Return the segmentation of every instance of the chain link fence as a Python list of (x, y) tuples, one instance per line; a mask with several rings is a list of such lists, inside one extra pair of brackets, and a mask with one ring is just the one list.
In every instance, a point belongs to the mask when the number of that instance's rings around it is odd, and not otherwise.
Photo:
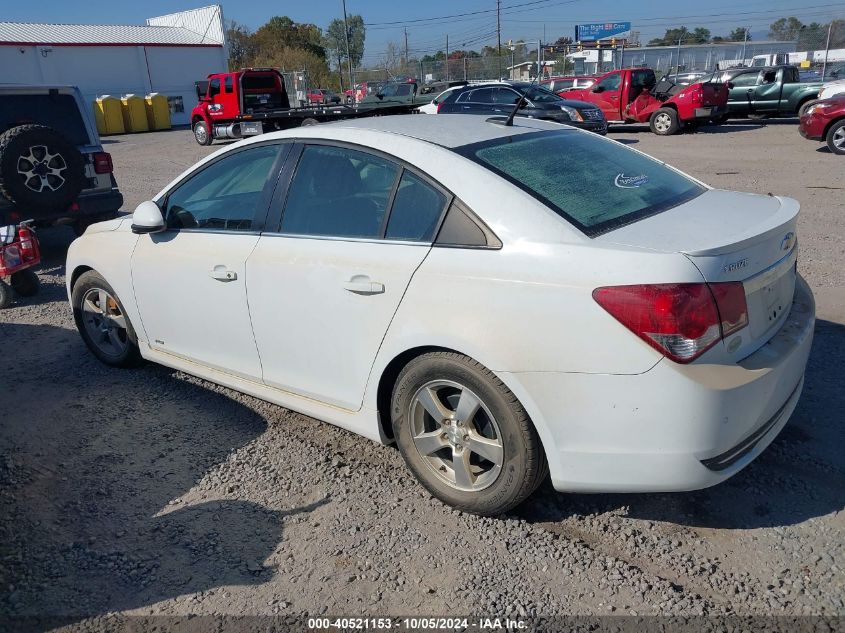
[(812, 25), (802, 28), (795, 39), (780, 41), (753, 41), (725, 42), (668, 46), (626, 48), (622, 47), (578, 50), (574, 45), (567, 51), (547, 56), (542, 50), (538, 59), (536, 47), (531, 51), (524, 46), (501, 56), (476, 57), (431, 61), (410, 60), (406, 63), (400, 60), (390, 68), (376, 68), (354, 72), (355, 83), (367, 82), (374, 83), (411, 77), (422, 83), (449, 81), (475, 81), (505, 79), (520, 80), (533, 80), (540, 71), (542, 77), (569, 75), (593, 75), (624, 67), (651, 67), (658, 73), (704, 72), (742, 65), (753, 66), (792, 64), (800, 67), (808, 79), (812, 76), (845, 78), (845, 18), (822, 25)]

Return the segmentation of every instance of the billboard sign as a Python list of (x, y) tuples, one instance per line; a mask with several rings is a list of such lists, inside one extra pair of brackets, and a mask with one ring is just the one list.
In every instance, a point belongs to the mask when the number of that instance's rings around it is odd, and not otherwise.
[(629, 39), (631, 34), (631, 22), (608, 22), (606, 23), (594, 23), (577, 25), (575, 31), (575, 40), (581, 42), (588, 42), (608, 40), (612, 38), (623, 39)]

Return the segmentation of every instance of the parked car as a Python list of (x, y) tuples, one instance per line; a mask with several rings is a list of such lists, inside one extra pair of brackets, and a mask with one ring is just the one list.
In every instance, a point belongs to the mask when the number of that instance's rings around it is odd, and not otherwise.
[(325, 89), (311, 89), (306, 94), (306, 99), (309, 104), (313, 104), (328, 105), (333, 103), (338, 104), (341, 102), (341, 97), (335, 93)]
[(380, 442), (397, 444), (411, 471), (436, 498), (469, 512), (496, 515), (517, 505), (550, 474), (557, 491), (682, 491), (721, 483), (748, 465), (780, 433), (798, 402), (815, 324), (811, 290), (796, 271), (798, 202), (787, 198), (716, 190), (625, 145), (567, 126), (518, 116), (511, 127), (484, 117), (397, 116), (363, 119), (273, 133), (224, 147), (185, 172), (128, 218), (96, 225), (68, 248), (66, 280), (77, 328), (92, 353), (107, 365), (127, 368), (146, 358), (335, 424)]
[(23, 220), (34, 220), (36, 226), (42, 227), (60, 223), (72, 224), (77, 233), (82, 233), (89, 224), (116, 216), (124, 200), (115, 181), (111, 156), (104, 150), (90, 116), (90, 105), (84, 101), (78, 88), (69, 86), (22, 86), (2, 85), (0, 89), (0, 226), (16, 224)]
[(658, 135), (671, 135), (682, 131), (685, 127), (692, 128), (724, 113), (728, 97), (727, 87), (723, 84), (710, 81), (704, 81), (685, 86), (679, 85), (666, 76), (657, 82), (654, 70), (646, 68), (629, 68), (609, 72), (602, 76), (594, 86), (588, 89), (570, 91), (566, 97), (590, 102), (601, 108), (608, 121), (624, 123), (648, 123), (652, 132)]
[(437, 114), (440, 103), (454, 91), (459, 90), (466, 84), (462, 84), (457, 86), (447, 88), (440, 93), (428, 103), (421, 106), (417, 109), (418, 112), (424, 114)]
[(420, 95), (437, 95), (450, 88), (463, 86), (468, 84), (470, 82), (464, 81), (439, 81), (427, 83), (421, 86), (418, 91)]
[(801, 106), (798, 113), (799, 117), (802, 117), (805, 113), (807, 109), (819, 101), (833, 97), (840, 94), (845, 94), (845, 79), (835, 80), (823, 84), (819, 93), (818, 98), (807, 101)]
[(552, 92), (559, 94), (572, 89), (585, 89), (594, 85), (598, 78), (597, 76), (561, 76), (559, 77), (553, 77), (539, 82), (540, 86)]
[(722, 121), (732, 117), (745, 116), (752, 118), (761, 118), (795, 116), (804, 104), (818, 97), (822, 84), (817, 81), (809, 82), (801, 82), (797, 67), (785, 65), (773, 67), (755, 68), (735, 68), (715, 73), (714, 79), (729, 85), (729, 94), (726, 113), (717, 119)]
[(565, 99), (537, 85), (523, 82), (508, 82), (510, 83), (472, 84), (451, 92), (438, 104), (437, 114), (509, 115), (522, 96), (526, 98), (518, 112), (519, 116), (553, 121), (585, 129), (602, 135), (607, 133), (607, 123), (600, 109), (588, 103)]
[(800, 118), (799, 133), (806, 139), (826, 142), (831, 152), (841, 155), (845, 155), (845, 94), (841, 94), (828, 99), (816, 102), (808, 108)]

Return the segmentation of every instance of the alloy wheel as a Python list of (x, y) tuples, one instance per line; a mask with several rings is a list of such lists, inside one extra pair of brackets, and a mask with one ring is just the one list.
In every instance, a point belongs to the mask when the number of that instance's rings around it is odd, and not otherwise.
[(66, 183), (65, 174), (67, 164), (60, 153), (51, 151), (47, 145), (35, 145), (30, 147), (18, 157), (17, 166), (17, 172), (22, 177), (27, 188), (37, 193), (41, 193), (45, 190), (57, 191)]
[(500, 428), (490, 410), (475, 393), (465, 386), (453, 381), (438, 380), (427, 383), (420, 388), (411, 400), (409, 415), (413, 444), (423, 460), (439, 479), (457, 490), (475, 492), (485, 489), (494, 483), (500, 474), (504, 458), (504, 450)]
[(93, 344), (104, 354), (111, 357), (119, 357), (125, 353), (130, 344), (127, 334), (127, 322), (116, 299), (105, 290), (98, 288), (92, 288), (85, 293), (81, 303), (83, 324)]
[(656, 129), (661, 132), (666, 132), (670, 129), (671, 125), (671, 119), (669, 115), (662, 113), (656, 116), (654, 123)]
[(834, 133), (832, 141), (833, 145), (838, 149), (845, 149), (845, 127), (841, 127)]

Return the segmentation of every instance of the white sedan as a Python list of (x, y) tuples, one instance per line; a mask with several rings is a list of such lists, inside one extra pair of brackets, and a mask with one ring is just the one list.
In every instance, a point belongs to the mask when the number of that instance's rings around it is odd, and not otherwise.
[(558, 491), (681, 491), (716, 485), (748, 465), (782, 430), (798, 401), (812, 340), (815, 308), (811, 291), (796, 271), (798, 204), (792, 199), (717, 190), (620, 143), (554, 123), (519, 118), (511, 127), (484, 117), (446, 115), (369, 118), (267, 134), (225, 147), (182, 174), (130, 217), (94, 225), (69, 247), (66, 284), (80, 334), (95, 356), (112, 366), (131, 366), (145, 358), (270, 401), (382, 442), (396, 443), (411, 471), (432, 494), (455, 507), (482, 514), (501, 514), (527, 497), (549, 474)]

